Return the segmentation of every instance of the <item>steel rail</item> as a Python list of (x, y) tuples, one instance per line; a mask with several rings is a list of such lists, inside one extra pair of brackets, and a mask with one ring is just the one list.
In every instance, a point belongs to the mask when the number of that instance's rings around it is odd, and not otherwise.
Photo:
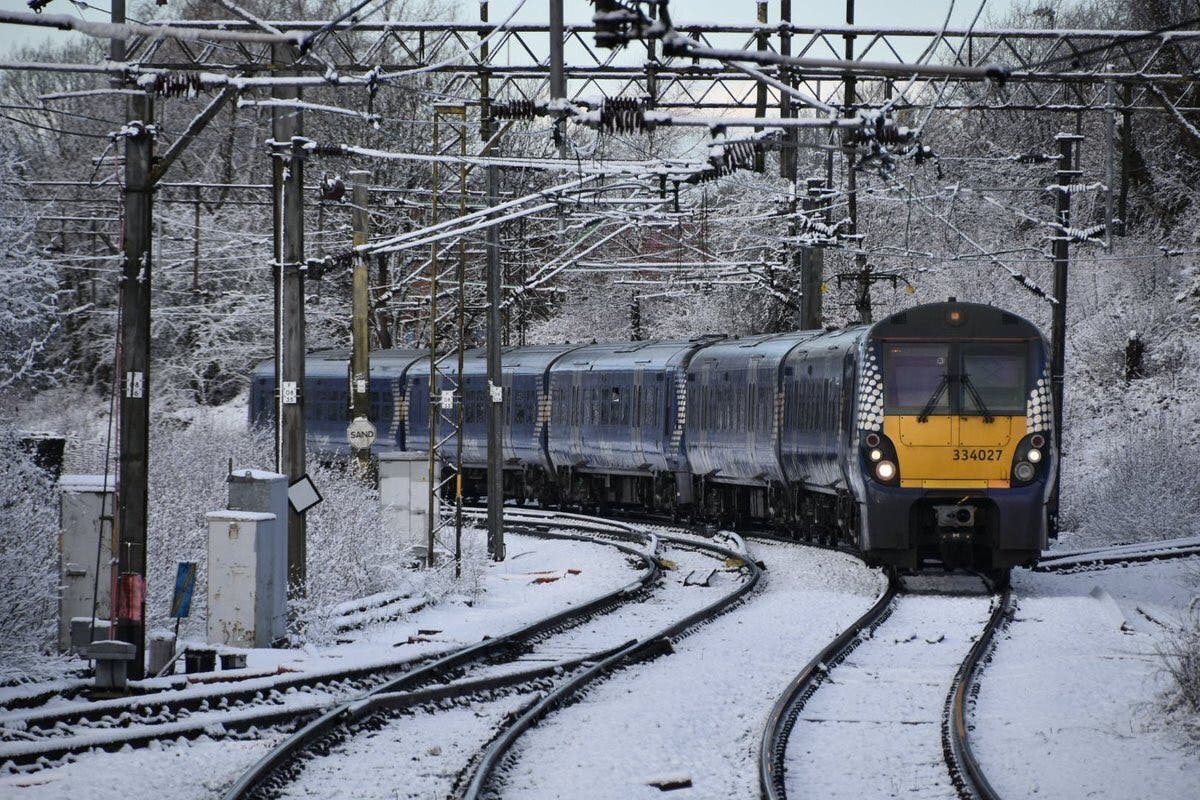
[(589, 685), (609, 672), (660, 652), (670, 652), (670, 641), (701, 623), (709, 621), (735, 605), (755, 588), (763, 572), (748, 554), (717, 545), (683, 537), (660, 535), (660, 539), (678, 547), (709, 551), (743, 563), (749, 571), (749, 578), (741, 583), (735, 590), (653, 634), (634, 642), (583, 670), (536, 702), (500, 733), (485, 750), (460, 796), (465, 800), (479, 800), (489, 788), (493, 776), (520, 736), (542, 719)]
[(760, 789), (764, 800), (785, 800), (785, 749), (795, 722), (805, 703), (818, 688), (833, 667), (845, 659), (861, 642), (864, 631), (873, 630), (889, 617), (898, 591), (890, 584), (870, 608), (822, 649), (791, 682), (777, 700), (770, 713), (759, 746), (758, 765)]
[(1127, 553), (1105, 553), (1101, 551), (1064, 556), (1060, 559), (1044, 559), (1037, 564), (1029, 568), (1031, 572), (1048, 573), (1067, 573), (1099, 570), (1139, 563), (1145, 563), (1195, 557), (1200, 556), (1200, 545), (1186, 545), (1155, 551)]
[[(394, 695), (407, 691), (420, 682), (434, 680), (441, 674), (500, 653), (505, 650), (619, 605), (643, 590), (659, 577), (661, 569), (657, 558), (649, 552), (620, 542), (607, 541), (591, 536), (537, 532), (543, 537), (607, 544), (643, 561), (647, 566), (635, 581), (580, 605), (562, 610), (502, 636), (487, 639), (454, 652), (394, 679), (353, 700), (341, 702), (290, 736), (245, 772), (222, 796), (224, 800), (240, 800), (252, 796), (312, 744), (341, 727), (367, 716), (388, 702), (384, 695)], [(602, 532), (652, 543), (656, 540), (651, 534), (638, 535), (632, 528), (619, 523)], [(562, 520), (562, 527), (581, 527)], [(506, 514), (506, 520), (511, 521), (516, 515)]]
[[(0, 725), (18, 723), (26, 731), (43, 731), (83, 725), (106, 716), (123, 718), (144, 708), (160, 720), (165, 710), (176, 718), (169, 722), (139, 721), (116, 728), (97, 726), (84, 727), (74, 736), (50, 736), (0, 744), (0, 763), (11, 761), (14, 765), (30, 765), (97, 748), (111, 751), (127, 745), (139, 747), (161, 738), (195, 737), (218, 722), (231, 732), (294, 723), (320, 714), (322, 718), (375, 694), (398, 693), (431, 675), (489, 655), (519, 641), (535, 638), (578, 619), (601, 611), (648, 587), (660, 575), (657, 562), (650, 553), (625, 543), (585, 536), (522, 528), (520, 532), (534, 537), (583, 541), (606, 545), (645, 562), (646, 567), (631, 583), (534, 622), (507, 635), (430, 656), (397, 660), (325, 673), (288, 675), (263, 683), (269, 676), (249, 675), (247, 687), (214, 686), (212, 691), (172, 700), (170, 690), (39, 713), (15, 715), (0, 720)], [(373, 687), (358, 690), (353, 698), (326, 702), (301, 708), (282, 708), (266, 702), (260, 709), (238, 709), (236, 704), (261, 702), (268, 693), (296, 689), (320, 689), (339, 682), (363, 680), (391, 674), (395, 676)], [(219, 701), (231, 711), (231, 718), (178, 719), (179, 712), (200, 713), (212, 702)], [(612, 528), (629, 540), (639, 535), (631, 526), (616, 524)], [(643, 536), (652, 552), (656, 539), (651, 535)], [(225, 707), (206, 709), (220, 713)], [(563, 521), (560, 527), (577, 527)]]
[(1011, 590), (1005, 589), (995, 606), (983, 631), (961, 664), (946, 700), (942, 721), (943, 750), (951, 776), (963, 800), (1000, 800), (1000, 796), (988, 781), (971, 748), (966, 717), (967, 696), (974, 678), (983, 659), (990, 651), (994, 636), (1001, 623), (1011, 612)]

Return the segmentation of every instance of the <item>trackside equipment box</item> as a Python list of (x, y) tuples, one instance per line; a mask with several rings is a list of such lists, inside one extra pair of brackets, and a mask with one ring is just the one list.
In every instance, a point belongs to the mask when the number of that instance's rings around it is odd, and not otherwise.
[(240, 647), (269, 647), (285, 634), (286, 606), (276, 588), (286, 579), (286, 556), (280, 559), (277, 539), (281, 533), (274, 514), (259, 512), (223, 510), (206, 514), (208, 531), (207, 620), (207, 639), (209, 643)]

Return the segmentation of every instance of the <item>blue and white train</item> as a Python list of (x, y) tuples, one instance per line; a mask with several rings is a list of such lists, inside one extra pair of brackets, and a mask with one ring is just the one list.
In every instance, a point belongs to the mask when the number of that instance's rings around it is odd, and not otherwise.
[[(503, 447), (506, 496), (517, 500), (594, 509), (630, 507), (728, 523), (770, 525), (798, 537), (850, 543), (872, 562), (912, 571), (929, 562), (1006, 574), (1012, 566), (1032, 563), (1048, 543), (1048, 507), (1056, 474), (1046, 344), (1036, 326), (999, 308), (950, 300), (900, 311), (872, 325), (735, 338), (709, 336), (685, 340), (505, 348), (503, 355)], [(371, 353), (370, 415), (379, 432), (377, 449), (426, 450), (429, 445), (429, 354), (406, 349)], [(348, 353), (327, 350), (309, 356), (303, 398), (311, 446), (347, 452)], [(467, 497), (483, 496), (489, 395), (484, 352), (468, 351), (463, 375), (463, 465)], [(272, 363), (266, 361), (254, 374), (250, 410), (252, 424), (271, 424), (274, 388)]]

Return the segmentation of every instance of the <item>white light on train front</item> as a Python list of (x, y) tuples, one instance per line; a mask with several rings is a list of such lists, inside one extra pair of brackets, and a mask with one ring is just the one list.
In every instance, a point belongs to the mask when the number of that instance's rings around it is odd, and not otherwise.
[(881, 461), (876, 465), (875, 470), (876, 476), (882, 481), (890, 481), (896, 476), (896, 468), (894, 464), (889, 461)]
[(878, 449), (874, 449), (870, 451), (869, 456), (871, 461), (876, 462), (880, 461), (882, 459), (883, 455), (882, 451)]
[(1042, 459), (1042, 455), (1041, 450), (1033, 449), (1028, 452), (1026, 456), (1027, 460), (1035, 464), (1040, 462)]
[(1027, 462), (1018, 462), (1014, 468), (1014, 474), (1017, 479), (1024, 482), (1032, 480), (1035, 475), (1035, 469), (1033, 465)]

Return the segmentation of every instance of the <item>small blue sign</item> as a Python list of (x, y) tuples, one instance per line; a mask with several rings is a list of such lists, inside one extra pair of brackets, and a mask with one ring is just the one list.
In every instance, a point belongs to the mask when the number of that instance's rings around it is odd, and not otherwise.
[(179, 562), (170, 615), (176, 618), (188, 617), (197, 573), (197, 564), (193, 562)]

